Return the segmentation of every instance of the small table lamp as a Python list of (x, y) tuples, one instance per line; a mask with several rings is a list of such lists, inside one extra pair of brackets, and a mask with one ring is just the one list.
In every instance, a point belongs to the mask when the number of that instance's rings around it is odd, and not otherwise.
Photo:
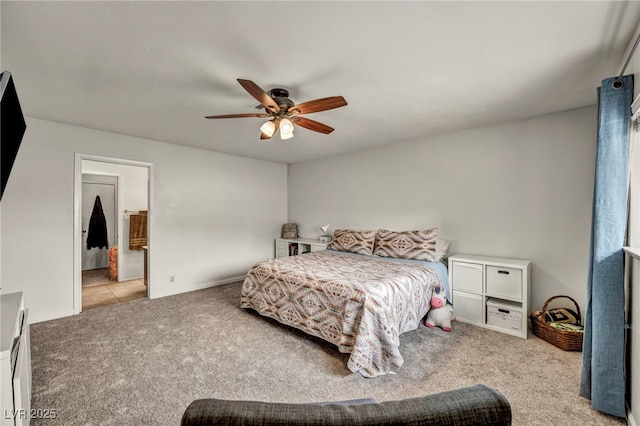
[(324, 234), (319, 237), (319, 240), (322, 242), (331, 242), (332, 240), (332, 236), (328, 234), (328, 229), (329, 231), (330, 225), (328, 224), (326, 225), (320, 227), (320, 228)]

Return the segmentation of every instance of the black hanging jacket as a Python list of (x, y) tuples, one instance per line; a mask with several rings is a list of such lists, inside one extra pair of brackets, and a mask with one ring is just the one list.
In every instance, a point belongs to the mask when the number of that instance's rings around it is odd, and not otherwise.
[(89, 250), (94, 247), (101, 248), (108, 248), (107, 229), (106, 219), (102, 207), (100, 196), (96, 196), (92, 213), (90, 219), (88, 230), (87, 243), (87, 249)]

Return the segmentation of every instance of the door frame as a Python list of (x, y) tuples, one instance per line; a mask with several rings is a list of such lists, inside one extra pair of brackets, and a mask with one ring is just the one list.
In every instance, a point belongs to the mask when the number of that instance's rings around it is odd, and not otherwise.
[[(122, 198), (122, 193), (121, 180), (122, 176), (114, 173), (100, 172), (90, 172), (86, 173), (81, 173), (81, 177), (82, 181), (81, 184), (89, 183), (107, 185), (114, 185), (115, 187), (114, 219), (115, 225), (115, 236), (114, 243), (120, 247), (122, 246), (121, 242), (119, 212), (123, 211)], [(102, 176), (114, 177), (117, 181), (114, 183), (109, 183), (94, 181), (85, 181), (83, 175)], [(121, 254), (118, 250), (117, 257), (117, 263), (121, 265)], [(120, 270), (118, 269), (117, 281), (120, 281)], [(82, 235), (81, 233), (81, 254), (83, 248)], [(81, 272), (82, 270), (82, 254), (81, 256)], [(82, 210), (81, 212), (81, 220), (82, 218)], [(82, 190), (82, 184), (80, 189)]]
[[(74, 224), (73, 249), (74, 253), (73, 258), (73, 308), (74, 314), (79, 314), (82, 310), (82, 254), (81, 250), (82, 246), (82, 207), (81, 203), (82, 199), (82, 161), (86, 160), (125, 165), (141, 167), (146, 167), (148, 170), (147, 176), (148, 180), (147, 195), (148, 199), (148, 230), (147, 269), (145, 272), (147, 275), (147, 295), (150, 299), (155, 297), (152, 284), (152, 277), (150, 265), (152, 264), (152, 237), (154, 226), (153, 218), (154, 194), (154, 167), (153, 163), (76, 152), (74, 162)], [(119, 195), (118, 200), (118, 215), (122, 210), (120, 204), (122, 199)], [(118, 191), (121, 191), (122, 185), (118, 185)], [(120, 241), (120, 235), (118, 235), (118, 244)]]

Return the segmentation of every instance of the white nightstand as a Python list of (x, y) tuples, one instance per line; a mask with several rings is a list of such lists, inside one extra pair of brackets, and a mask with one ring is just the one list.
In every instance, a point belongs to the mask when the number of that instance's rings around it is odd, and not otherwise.
[(287, 239), (277, 238), (275, 241), (275, 257), (285, 257), (310, 252), (325, 250), (330, 243), (312, 239)]
[(456, 254), (448, 258), (449, 273), (452, 291), (454, 314), (457, 320), (527, 339), (530, 292), (530, 278), (531, 270), (530, 261), (473, 255)]

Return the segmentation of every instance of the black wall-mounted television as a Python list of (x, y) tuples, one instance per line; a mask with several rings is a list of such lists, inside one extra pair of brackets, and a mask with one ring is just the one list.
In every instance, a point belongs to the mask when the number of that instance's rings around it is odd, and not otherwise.
[(0, 92), (1, 96), (0, 107), (0, 165), (1, 185), (0, 200), (2, 199), (8, 179), (20, 146), (26, 127), (26, 123), (21, 108), (11, 73), (8, 71), (3, 71), (0, 75)]

